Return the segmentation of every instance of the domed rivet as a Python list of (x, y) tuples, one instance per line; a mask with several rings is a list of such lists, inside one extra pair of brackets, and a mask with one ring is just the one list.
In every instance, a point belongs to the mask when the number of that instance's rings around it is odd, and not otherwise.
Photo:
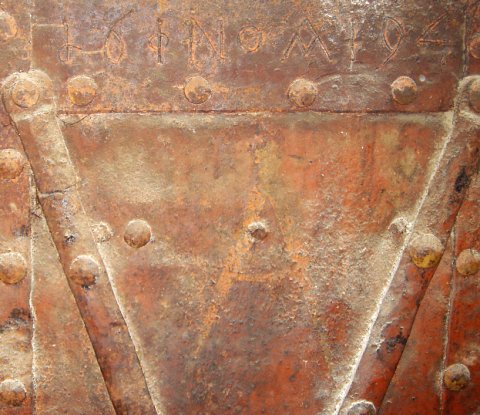
[(211, 97), (212, 91), (209, 82), (201, 76), (195, 76), (188, 79), (184, 87), (184, 94), (188, 101), (194, 104), (200, 104), (205, 102)]
[(475, 81), (471, 83), (470, 87), (469, 96), (469, 100), (471, 108), (476, 112), (480, 112), (480, 80), (475, 80)]
[(480, 268), (480, 252), (474, 249), (466, 249), (460, 253), (456, 260), (456, 267), (458, 272), (463, 275), (466, 276), (472, 275), (478, 272)]
[(74, 105), (81, 106), (85, 106), (91, 103), (95, 97), (98, 88), (96, 83), (93, 79), (89, 77), (84, 75), (80, 75), (69, 79), (67, 82), (67, 92), (70, 100)]
[(347, 415), (375, 415), (376, 413), (376, 409), (374, 405), (370, 402), (366, 401), (360, 401), (362, 402), (357, 402), (353, 404), (350, 408), (347, 413)]
[(17, 32), (17, 25), (15, 19), (8, 13), (0, 9), (0, 40), (5, 41), (10, 39), (16, 36)]
[(318, 92), (317, 88), (313, 82), (303, 79), (297, 79), (290, 84), (288, 91), (288, 96), (291, 102), (297, 106), (303, 108), (308, 107), (312, 105), (316, 99)]
[(19, 253), (14, 252), (12, 253), (5, 253), (0, 255), (0, 280), (5, 283), (11, 285), (16, 284), (23, 280), (27, 274), (27, 264), (23, 256)]
[(79, 255), (72, 263), (70, 267), (70, 276), (71, 280), (80, 285), (84, 287), (89, 287), (95, 284), (97, 279), (100, 274), (100, 269), (99, 265), (96, 260), (92, 257), (88, 255)]
[(459, 391), (465, 388), (469, 383), (471, 378), (469, 368), (462, 364), (457, 363), (452, 365), (445, 369), (443, 377), (444, 383), (447, 389), (454, 391)]
[(26, 390), (24, 385), (21, 381), (14, 379), (4, 379), (0, 384), (0, 402), (12, 406), (20, 406), (26, 398)]
[(264, 240), (267, 236), (268, 232), (264, 223), (260, 222), (252, 222), (248, 227), (248, 232), (252, 239), (258, 241)]
[(407, 76), (401, 76), (394, 81), (391, 86), (391, 91), (393, 99), (398, 103), (402, 105), (410, 104), (416, 100), (417, 94), (417, 86), (414, 80)]
[(477, 59), (480, 59), (480, 33), (476, 33), (472, 38), (469, 43), (469, 47), (468, 48), (471, 55), (472, 56)]
[(12, 149), (5, 149), (0, 151), (0, 179), (14, 179), (18, 177), (23, 170), (25, 162), (25, 158), (21, 153), (16, 150)]
[(130, 246), (134, 248), (140, 248), (146, 245), (151, 239), (152, 234), (150, 225), (145, 221), (140, 219), (136, 219), (129, 222), (125, 228), (124, 239), (126, 243)]
[(18, 80), (14, 84), (12, 89), (11, 96), (14, 103), (18, 106), (22, 108), (29, 108), (33, 106), (38, 102), (39, 96), (39, 89), (36, 83), (30, 79), (23, 77)]
[(435, 236), (431, 234), (422, 234), (414, 237), (410, 244), (409, 251), (412, 260), (417, 267), (422, 268), (428, 268), (433, 267), (438, 264), (442, 256), (444, 248), (440, 240)]

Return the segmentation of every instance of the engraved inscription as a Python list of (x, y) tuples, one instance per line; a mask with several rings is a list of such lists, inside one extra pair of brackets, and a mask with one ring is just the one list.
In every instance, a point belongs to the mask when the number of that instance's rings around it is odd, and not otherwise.
[(238, 35), (239, 42), (242, 48), (246, 52), (254, 52), (258, 50), (261, 46), (263, 42), (264, 34), (261, 30), (254, 26), (249, 26), (241, 29)]
[[(197, 16), (182, 17), (174, 26), (168, 15), (156, 18), (145, 40), (146, 53), (153, 53), (157, 64), (162, 65), (166, 63), (167, 53), (173, 53), (175, 63), (185, 58), (185, 64), (196, 68), (216, 62), (226, 64), (241, 51), (246, 59), (253, 59), (253, 55), (259, 50), (266, 51), (272, 56), (271, 62), (275, 62), (279, 65), (306, 59), (310, 60), (315, 59), (317, 65), (344, 62), (344, 69), (353, 73), (360, 53), (363, 57), (366, 51), (379, 61), (373, 63), (375, 69), (380, 69), (393, 62), (401, 50), (402, 60), (409, 51), (413, 57), (417, 48), (424, 52), (430, 48), (437, 49), (445, 47), (445, 56), (434, 53), (442, 63), (453, 53), (457, 38), (452, 36), (451, 23), (455, 21), (449, 11), (440, 14), (422, 27), (414, 29), (411, 23), (399, 17), (387, 15), (378, 20), (380, 24), (378, 28), (366, 26), (363, 20), (354, 16), (342, 23), (338, 20), (332, 20), (309, 16), (302, 18), (292, 27), (291, 23), (284, 21), (274, 25), (266, 21), (257, 21), (249, 19), (248, 24), (237, 26), (234, 19), (225, 17), (203, 19)], [(85, 49), (72, 39), (72, 23), (65, 19), (61, 26), (65, 40), (59, 51), (59, 60), (68, 65), (77, 64), (76, 57), (88, 55), (100, 55), (110, 63), (117, 65), (128, 58), (128, 49), (135, 47), (136, 43), (130, 43), (128, 35), (122, 33), (121, 26), (124, 21), (134, 17), (136, 11), (130, 10), (113, 22), (106, 22), (104, 37), (96, 40), (98, 48)], [(460, 39), (460, 34), (456, 28), (454, 34)]]
[(398, 19), (391, 17), (387, 17), (383, 33), (383, 37), (385, 45), (389, 52), (389, 54), (383, 62), (381, 66), (386, 64), (394, 58), (406, 34), (406, 31), (403, 25)]
[(169, 38), (167, 34), (163, 32), (162, 28), (163, 24), (163, 20), (157, 17), (157, 31), (149, 39), (149, 46), (156, 54), (157, 59), (157, 63), (161, 64), (165, 63), (164, 53), (164, 49), (168, 46), (169, 42)]
[(441, 27), (442, 23), (447, 24), (448, 22), (448, 13), (444, 13), (436, 19), (427, 25), (421, 35), (417, 40), (416, 44), (420, 46), (423, 45), (452, 46), (453, 42), (449, 40), (442, 39), (438, 39), (436, 36), (439, 34), (434, 32), (440, 32)]
[(211, 55), (223, 60), (225, 59), (225, 55), (224, 51), (225, 45), (224, 46), (225, 41), (224, 24), (223, 19), (218, 19), (218, 31), (216, 34), (217, 40), (214, 36), (207, 32), (197, 19), (191, 18), (185, 21), (188, 28), (189, 33), (188, 37), (185, 41), (188, 47), (189, 55), (189, 60), (191, 64), (195, 64), (199, 60), (200, 50), (205, 47), (210, 51)]
[[(317, 46), (318, 46), (324, 54), (328, 62), (331, 62), (330, 52), (321, 37), (319, 33), (311, 21), (306, 17), (302, 23), (292, 36), (288, 45), (283, 54), (282, 60), (284, 61), (288, 59), (296, 47), (300, 50), (301, 54), (305, 57), (309, 57)], [(309, 38), (306, 42), (303, 35), (304, 32), (308, 32)]]
[(104, 47), (105, 55), (112, 63), (117, 64), (121, 62), (126, 56), (126, 44), (122, 36), (118, 33), (117, 29), (120, 24), (124, 20), (134, 12), (131, 10), (114, 22), (106, 36), (106, 41)]

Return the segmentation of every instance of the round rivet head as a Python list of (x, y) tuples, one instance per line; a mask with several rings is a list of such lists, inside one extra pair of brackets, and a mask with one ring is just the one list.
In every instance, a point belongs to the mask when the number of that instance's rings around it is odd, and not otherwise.
[(129, 222), (125, 228), (124, 239), (126, 243), (130, 246), (134, 248), (140, 248), (146, 245), (151, 239), (152, 234), (150, 225), (145, 221), (140, 219), (136, 219)]
[(436, 266), (439, 262), (442, 256), (444, 248), (440, 240), (432, 234), (422, 234), (414, 237), (410, 244), (409, 251), (412, 260), (417, 267), (422, 268), (430, 268)]
[(471, 378), (469, 369), (465, 365), (457, 363), (450, 366), (445, 369), (443, 377), (444, 383), (447, 389), (454, 391), (459, 391), (465, 388), (469, 383)]
[(313, 82), (303, 79), (297, 79), (290, 84), (288, 91), (288, 96), (291, 102), (298, 107), (304, 108), (312, 105), (316, 99), (318, 92), (317, 88)]
[(470, 105), (472, 109), (476, 112), (480, 112), (480, 80), (476, 80), (470, 85), (469, 98)]
[(0, 12), (0, 40), (5, 41), (10, 39), (14, 37), (17, 33), (17, 26), (14, 18), (8, 13), (2, 10)]
[(12, 406), (20, 406), (26, 398), (26, 390), (24, 385), (21, 381), (14, 379), (4, 379), (0, 384), (0, 402)]
[(97, 89), (97, 85), (95, 81), (91, 78), (87, 76), (81, 75), (69, 79), (67, 82), (67, 92), (70, 100), (74, 105), (81, 106), (86, 106), (92, 102), (96, 95)]
[(25, 160), (22, 154), (16, 150), (12, 149), (5, 149), (0, 151), (0, 179), (14, 179), (18, 177), (23, 170), (25, 162)]
[(252, 222), (248, 227), (248, 232), (250, 236), (253, 240), (258, 241), (264, 240), (267, 236), (268, 232), (264, 223), (260, 222)]
[(11, 94), (12, 99), (14, 103), (18, 106), (22, 108), (29, 108), (35, 105), (38, 101), (40, 95), (38, 85), (32, 80), (25, 77), (20, 78), (22, 79), (17, 80), (13, 86)]
[(353, 404), (350, 408), (347, 413), (347, 415), (375, 415), (376, 413), (376, 409), (374, 405), (370, 402), (366, 401), (361, 401), (363, 402), (358, 402)]
[(414, 80), (407, 76), (401, 76), (394, 81), (391, 86), (391, 91), (393, 99), (398, 103), (402, 105), (410, 104), (414, 102), (417, 96), (417, 86)]
[(0, 280), (5, 283), (11, 285), (16, 284), (23, 280), (27, 274), (27, 265), (25, 260), (23, 256), (19, 253), (14, 252), (12, 253), (5, 253), (0, 256)]
[(184, 94), (188, 101), (194, 104), (200, 104), (205, 102), (211, 97), (212, 91), (209, 82), (201, 76), (195, 76), (188, 79), (184, 87)]
[(458, 272), (463, 275), (466, 276), (472, 275), (476, 273), (480, 270), (480, 252), (474, 249), (466, 249), (460, 253), (456, 260), (456, 267)]
[(70, 267), (70, 279), (75, 282), (75, 283), (84, 287), (89, 287), (95, 284), (97, 279), (100, 274), (100, 269), (99, 265), (94, 258), (88, 255), (80, 255), (73, 261)]

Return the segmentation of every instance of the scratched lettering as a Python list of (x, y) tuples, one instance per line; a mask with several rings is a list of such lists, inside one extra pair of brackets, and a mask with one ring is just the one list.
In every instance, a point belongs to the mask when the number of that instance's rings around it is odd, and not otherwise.
[[(247, 54), (254, 53), (263, 48), (279, 55), (279, 63), (300, 58), (322, 57), (328, 64), (332, 62), (333, 45), (349, 53), (349, 58), (345, 56), (348, 67), (344, 69), (353, 72), (359, 51), (371, 47), (379, 48), (377, 70), (395, 60), (399, 50), (403, 47), (404, 51), (413, 44), (423, 48), (452, 46), (456, 42), (442, 33), (448, 33), (449, 15), (446, 11), (434, 19), (419, 31), (407, 30), (409, 24), (397, 17), (385, 16), (382, 26), (378, 28), (379, 35), (386, 53), (382, 53), (381, 46), (367, 44), (361, 37), (360, 24), (353, 17), (343, 24), (347, 27), (336, 26), (326, 29), (325, 24), (320, 25), (308, 17), (302, 19), (290, 33), (283, 26), (279, 26), (276, 33), (269, 33), (268, 37), (262, 27), (272, 27), (263, 21), (261, 26), (254, 22), (236, 29), (232, 32), (232, 22), (223, 17), (209, 22), (202, 21), (197, 17), (189, 17), (184, 21), (187, 30), (184, 38), (176, 38), (166, 31), (167, 17), (157, 18), (150, 34), (145, 41), (146, 48), (154, 53), (156, 63), (163, 66), (166, 62), (165, 53), (167, 48), (177, 51), (176, 61), (185, 57), (186, 62), (194, 66), (207, 64), (213, 59), (223, 63), (227, 60), (226, 51), (237, 49)], [(122, 34), (122, 23), (133, 15), (134, 10), (129, 10), (116, 20), (106, 24), (106, 33), (103, 41), (98, 48), (85, 49), (72, 40), (72, 26), (65, 19), (60, 27), (63, 31), (65, 40), (59, 51), (59, 60), (68, 65), (76, 64), (76, 57), (87, 55), (101, 55), (111, 63), (118, 65), (127, 58), (129, 39)], [(275, 40), (284, 33), (288, 35), (286, 43), (282, 44)], [(443, 56), (441, 64), (453, 53), (451, 48)], [(334, 42), (340, 38), (346, 43), (344, 48)], [(342, 37), (341, 33), (349, 33), (348, 38)], [(182, 52), (181, 44), (185, 46), (186, 53)], [(417, 33), (416, 37), (412, 38), (411, 33)], [(226, 38), (226, 28), (230, 29)], [(274, 41), (268, 45), (267, 40)]]
[(406, 30), (402, 24), (398, 19), (391, 17), (387, 17), (384, 29), (383, 34), (384, 43), (389, 52), (388, 56), (386, 58), (382, 63), (380, 67), (384, 66), (394, 58), (406, 34)]
[[(302, 23), (294, 33), (291, 38), (283, 54), (282, 61), (286, 61), (290, 56), (296, 47), (300, 50), (302, 56), (306, 57), (310, 56), (317, 46), (319, 47), (326, 57), (329, 62), (331, 62), (330, 52), (321, 37), (319, 33), (309, 18), (305, 18)], [(302, 36), (303, 30), (309, 33), (310, 37), (307, 42)]]
[(105, 43), (104, 48), (106, 56), (112, 63), (117, 64), (121, 62), (126, 56), (126, 45), (125, 41), (118, 31), (118, 26), (129, 16), (134, 12), (131, 10), (116, 20), (110, 28), (107, 34)]
[(264, 34), (261, 30), (254, 26), (249, 26), (241, 29), (238, 35), (239, 42), (242, 48), (246, 52), (254, 52), (258, 50), (261, 46), (264, 38)]
[(224, 60), (225, 58), (225, 36), (223, 19), (218, 19), (218, 29), (216, 39), (211, 34), (207, 32), (197, 19), (191, 18), (185, 22), (188, 28), (188, 37), (185, 42), (188, 46), (189, 62), (192, 64), (196, 64), (199, 59), (199, 49), (201, 45), (206, 46), (212, 56)]
[(167, 34), (162, 30), (163, 24), (163, 20), (158, 17), (157, 22), (156, 34), (155, 32), (149, 39), (149, 47), (156, 53), (157, 63), (160, 64), (165, 64), (164, 50), (168, 45), (170, 40)]
[(448, 13), (444, 13), (436, 19), (427, 25), (421, 35), (416, 42), (418, 46), (427, 45), (447, 46), (451, 46), (454, 44), (451, 40), (439, 39), (435, 37), (435, 33), (439, 27), (443, 23), (448, 23)]

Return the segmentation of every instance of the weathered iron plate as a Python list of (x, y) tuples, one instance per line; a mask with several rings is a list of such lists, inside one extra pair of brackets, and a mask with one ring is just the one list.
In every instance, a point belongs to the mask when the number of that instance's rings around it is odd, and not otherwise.
[[(369, 414), (472, 414), (479, 412), (478, 275), (480, 266), (478, 218), (480, 134), (480, 79), (466, 76), (480, 72), (480, 4), (478, 0), (373, 1), (369, 0), (176, 1), (6, 0), (0, 3), (0, 75), (6, 79), (1, 92), (7, 112), (0, 112), (0, 153), (12, 155), (16, 165), (0, 159), (0, 255), (15, 253), (23, 255), (22, 280), (10, 285), (2, 256), (0, 310), (0, 414), (255, 414), (362, 415)], [(412, 242), (419, 233), (431, 237), (437, 245), (420, 247), (439, 260), (425, 268), (417, 264)], [(463, 365), (463, 377), (461, 386), (448, 384), (448, 368)], [(97, 268), (71, 270), (77, 259), (87, 256)], [(7, 169), (24, 168), (11, 178)]]
[[(313, 113), (274, 115), (117, 115), (63, 116), (64, 132), (70, 153), (82, 179), (81, 195), (95, 228), (113, 230), (102, 235), (101, 251), (137, 348), (152, 396), (165, 413), (332, 413), (353, 364), (381, 291), (401, 244), (402, 235), (389, 230), (390, 224), (398, 215), (410, 220), (446, 135), (447, 116), (322, 115)], [(125, 226), (133, 219), (144, 219), (151, 225), (154, 241), (137, 250), (124, 243)], [(258, 240), (249, 232), (249, 224), (263, 222), (267, 231), (266, 239)]]
[[(21, 143), (1, 104), (0, 116), (0, 280), (0, 413), (10, 415), (29, 415), (33, 412), (34, 402), (34, 395), (32, 367), (33, 349), (32, 345), (33, 325), (33, 313), (30, 307), (30, 296), (32, 273), (30, 245), (31, 241), (30, 218), (31, 194), (30, 190), (31, 178), (30, 171), (23, 153)], [(0, 9), (0, 77), (4, 77), (13, 71), (29, 69), (31, 56), (30, 23), (31, 3), (27, 1), (6, 0), (1, 2)], [(11, 387), (14, 393), (8, 393)], [(9, 280), (8, 276), (17, 278)]]
[(480, 2), (473, 0), (471, 0), (468, 5), (467, 12), (467, 20), (465, 45), (466, 49), (466, 54), (465, 58), (466, 60), (468, 73), (472, 74), (476, 74), (480, 72)]
[[(161, 1), (153, 0), (108, 2), (65, 0), (43, 0), (36, 3), (33, 18), (33, 66), (46, 71), (54, 80), (61, 109), (69, 112), (78, 110), (68, 99), (66, 83), (72, 76), (85, 75), (93, 77), (98, 86), (97, 96), (88, 107), (88, 112), (103, 111), (286, 111), (297, 109), (287, 97), (290, 84), (297, 78), (304, 78), (314, 83), (318, 91), (310, 109), (330, 111), (394, 111), (423, 112), (448, 110), (452, 105), (456, 82), (463, 75), (463, 53), (462, 49), (466, 1), (450, 0), (424, 0), (420, 2), (375, 1), (341, 2), (332, 0), (319, 2), (290, 0), (286, 1)], [(399, 76), (409, 76), (417, 83), (418, 97), (412, 104), (400, 105), (391, 98), (390, 85)], [(202, 103), (191, 103), (185, 98), (184, 85), (192, 76), (200, 76), (207, 81), (203, 89), (211, 92), (211, 97)]]

